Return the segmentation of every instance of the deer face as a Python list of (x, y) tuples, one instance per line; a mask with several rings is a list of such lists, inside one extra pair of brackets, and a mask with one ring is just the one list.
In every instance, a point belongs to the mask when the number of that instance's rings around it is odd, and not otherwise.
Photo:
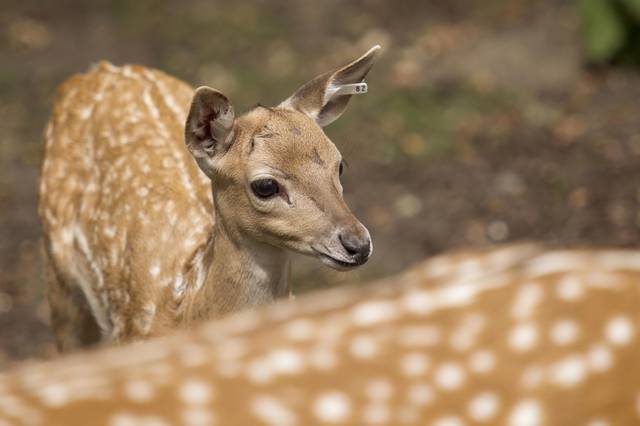
[(224, 226), (232, 227), (241, 235), (263, 243), (318, 257), (326, 264), (337, 269), (347, 269), (365, 263), (371, 254), (372, 248), (369, 232), (352, 214), (343, 199), (340, 178), (343, 163), (340, 153), (320, 128), (334, 120), (345, 110), (350, 95), (336, 95), (341, 85), (361, 82), (371, 67), (378, 47), (337, 71), (321, 75), (300, 88), (296, 93), (275, 108), (257, 107), (236, 118), (229, 100), (218, 91), (203, 86), (196, 91), (186, 126), (186, 142), (199, 166), (212, 180), (218, 220), (222, 220)]
[(368, 231), (352, 214), (343, 200), (340, 173), (342, 169), (342, 157), (334, 145), (315, 122), (302, 113), (283, 109), (272, 109), (261, 108), (254, 115), (266, 116), (264, 123), (253, 136), (249, 135), (239, 144), (239, 152), (237, 156), (240, 160), (234, 169), (244, 171), (233, 180), (239, 187), (233, 201), (237, 202), (241, 192), (246, 209), (250, 214), (238, 219), (243, 220), (243, 228), (250, 231), (254, 238), (302, 253), (318, 256), (328, 265), (338, 268), (354, 267), (367, 261), (371, 251), (371, 243)]

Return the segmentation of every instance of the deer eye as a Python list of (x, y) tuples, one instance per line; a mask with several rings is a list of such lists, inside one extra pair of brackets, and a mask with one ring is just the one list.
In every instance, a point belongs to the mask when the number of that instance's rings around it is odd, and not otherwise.
[(260, 179), (256, 180), (251, 183), (251, 188), (253, 192), (257, 197), (265, 199), (273, 196), (279, 193), (280, 189), (278, 183), (274, 179), (270, 179)]
[(344, 169), (344, 161), (341, 161), (339, 165), (339, 176), (342, 176)]

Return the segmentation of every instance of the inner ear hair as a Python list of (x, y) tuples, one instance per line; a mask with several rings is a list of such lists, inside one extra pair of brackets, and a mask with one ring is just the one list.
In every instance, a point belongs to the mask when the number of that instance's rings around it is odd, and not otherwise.
[(233, 138), (233, 125), (235, 117), (233, 107), (228, 99), (220, 91), (207, 87), (200, 87), (195, 92), (185, 127), (185, 140), (188, 147), (195, 156), (212, 156), (221, 151), (228, 149)]

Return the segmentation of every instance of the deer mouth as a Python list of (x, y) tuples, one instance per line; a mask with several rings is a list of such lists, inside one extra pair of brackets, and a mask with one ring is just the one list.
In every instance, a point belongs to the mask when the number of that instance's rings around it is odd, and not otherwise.
[(354, 261), (350, 262), (338, 259), (332, 256), (314, 249), (314, 250), (319, 256), (322, 262), (331, 267), (335, 269), (344, 270), (352, 269), (362, 264), (361, 262), (356, 262)]

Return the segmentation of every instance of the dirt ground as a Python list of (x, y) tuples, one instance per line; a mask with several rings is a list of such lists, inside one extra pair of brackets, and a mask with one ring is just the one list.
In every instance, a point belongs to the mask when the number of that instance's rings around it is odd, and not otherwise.
[(62, 1), (50, 2), (2, 0), (0, 8), (0, 369), (19, 359), (54, 356), (43, 291), (40, 227), (36, 213), (38, 170), (41, 159), (42, 136), (55, 87), (71, 74), (83, 71), (96, 60), (107, 59), (116, 64), (139, 63), (165, 70), (195, 85), (207, 83), (224, 91), (240, 111), (256, 103), (276, 104), (304, 81), (380, 43), (386, 51), (368, 79), (371, 93), (353, 99), (345, 116), (326, 130), (349, 162), (343, 180), (348, 203), (372, 232), (376, 252), (367, 266), (348, 274), (334, 272), (309, 259), (295, 259), (294, 288), (298, 292), (391, 274), (424, 257), (450, 249), (532, 239), (560, 246), (636, 246), (640, 236), (640, 73), (626, 69), (591, 69), (583, 63), (578, 19), (572, 1), (542, 0), (433, 1), (273, 2), (173, 1)]

